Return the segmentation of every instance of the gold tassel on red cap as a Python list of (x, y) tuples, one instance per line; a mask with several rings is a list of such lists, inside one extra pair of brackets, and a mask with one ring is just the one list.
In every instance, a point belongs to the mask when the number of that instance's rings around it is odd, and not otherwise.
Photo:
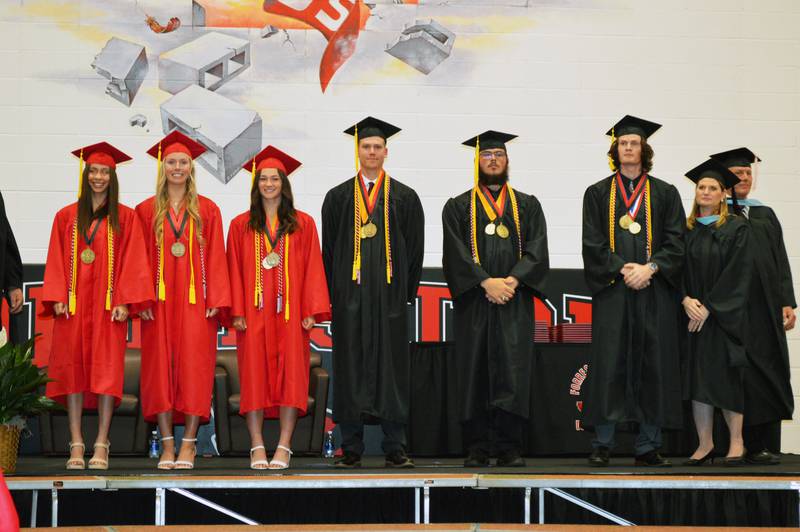
[(79, 174), (78, 191), (77, 195), (80, 199), (82, 191), (82, 180), (83, 178), (84, 166), (83, 149), (81, 149), (79, 159)]

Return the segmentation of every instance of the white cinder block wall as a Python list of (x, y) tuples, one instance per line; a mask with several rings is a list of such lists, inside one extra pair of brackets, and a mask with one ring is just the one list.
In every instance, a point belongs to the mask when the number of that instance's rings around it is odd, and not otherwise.
[[(416, 188), (423, 200), (427, 223), (426, 266), (441, 265), (441, 208), (448, 197), (470, 187), (472, 156), (459, 142), (489, 128), (521, 135), (509, 146), (514, 186), (539, 196), (547, 215), (552, 266), (581, 268), (580, 247), (581, 197), (587, 185), (607, 175), (605, 130), (626, 112), (665, 124), (651, 140), (656, 152), (654, 174), (677, 185), (688, 208), (693, 190), (682, 174), (712, 152), (747, 145), (763, 158), (755, 196), (774, 208), (782, 221), (797, 288), (800, 283), (800, 47), (800, 2), (789, 0), (484, 0), (420, 1), (418, 6), (378, 2), (357, 43), (356, 51), (322, 94), (318, 79), (319, 61), (326, 43), (319, 32), (296, 30), (262, 39), (259, 28), (191, 28), (190, 0), (147, 2), (148, 12), (163, 21), (178, 13), (184, 25), (175, 33), (156, 35), (145, 26), (135, 2), (90, 0), (9, 0), (0, 5), (0, 188), (26, 263), (44, 263), (52, 218), (57, 209), (74, 200), (78, 166), (68, 151), (105, 138), (133, 156), (134, 162), (120, 168), (123, 201), (132, 206), (152, 193), (156, 164), (143, 153), (162, 134), (159, 107), (170, 95), (158, 89), (158, 56), (207, 32), (217, 31), (250, 40), (253, 65), (216, 92), (257, 111), (263, 119), (264, 142), (278, 145), (305, 163), (292, 180), (298, 206), (318, 218), (325, 190), (353, 174), (353, 146), (341, 130), (368, 113), (397, 124), (405, 130), (390, 142), (390, 174)], [(89, 67), (95, 55), (113, 35), (146, 46), (149, 72), (130, 109), (103, 93), (107, 82)], [(407, 23), (432, 18), (457, 35), (451, 57), (426, 76), (385, 53)], [(226, 221), (247, 208), (249, 176), (243, 172), (225, 186), (200, 168), (199, 189), (219, 203)], [(789, 334), (794, 388), (800, 394), (800, 332)], [(800, 424), (784, 424), (783, 450), (800, 452)], [(128, 119), (138, 112), (148, 117), (147, 128), (129, 126)], [(200, 1), (210, 9), (234, 2)]]

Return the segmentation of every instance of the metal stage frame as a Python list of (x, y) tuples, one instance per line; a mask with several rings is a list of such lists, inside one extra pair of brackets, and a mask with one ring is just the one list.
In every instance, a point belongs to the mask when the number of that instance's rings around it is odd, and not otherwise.
[(665, 490), (682, 489), (705, 490), (787, 490), (797, 492), (800, 508), (800, 476), (745, 476), (609, 474), (574, 475), (511, 474), (301, 474), (252, 476), (185, 476), (163, 475), (114, 476), (7, 477), (6, 481), (10, 490), (32, 491), (30, 527), (37, 527), (36, 517), (39, 491), (50, 490), (52, 511), (51, 527), (58, 527), (58, 494), (60, 490), (107, 490), (154, 489), (154, 522), (157, 527), (165, 525), (167, 491), (188, 498), (246, 524), (257, 525), (256, 521), (193, 493), (191, 489), (328, 489), (381, 488), (413, 489), (415, 524), (430, 524), (430, 490), (436, 488), (511, 489), (524, 489), (524, 524), (530, 524), (533, 489), (538, 491), (538, 524), (545, 524), (545, 494), (550, 493), (607, 519), (618, 525), (630, 526), (634, 523), (568, 493), (565, 489), (654, 489)]

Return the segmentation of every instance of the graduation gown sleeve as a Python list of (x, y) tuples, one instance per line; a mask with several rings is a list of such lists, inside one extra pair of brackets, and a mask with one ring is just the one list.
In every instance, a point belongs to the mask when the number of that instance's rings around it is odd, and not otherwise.
[[(228, 233), (227, 244), (227, 255), (231, 296), (231, 304), (229, 309), (225, 313), (223, 320), (223, 326), (232, 327), (232, 317), (245, 317), (245, 297), (247, 293), (245, 289), (247, 285), (245, 281), (242, 269), (244, 259), (241, 248), (244, 235), (253, 233), (247, 232), (242, 226), (241, 228), (238, 217), (231, 222)], [(253, 305), (255, 303), (251, 300), (249, 304)]]
[(460, 222), (463, 205), (459, 205), (459, 198), (451, 198), (446, 203), (442, 213), (443, 233), (443, 271), (453, 299), (458, 297), (490, 277), (480, 264), (474, 263), (469, 245), (469, 228), (463, 226)]
[(334, 256), (336, 240), (339, 233), (339, 224), (341, 204), (337, 204), (336, 193), (337, 189), (332, 189), (326, 194), (322, 208), (322, 256), (326, 274), (330, 298), (333, 299), (334, 281), (333, 277), (334, 267)]
[(54, 219), (51, 231), (45, 268), (44, 274), (42, 299), (43, 309), (41, 313), (42, 318), (53, 316), (53, 306), (57, 303), (68, 304), (69, 268), (69, 258), (64, 254), (65, 244), (63, 236), (64, 232), (63, 224), (70, 222), (64, 219), (63, 211), (59, 211)]
[(231, 306), (230, 285), (220, 211), (217, 205), (206, 199), (205, 206), (207, 218), (205, 222), (207, 226), (203, 229), (206, 241), (204, 261), (207, 278), (207, 286), (206, 309), (216, 308), (224, 310)]
[(669, 185), (664, 190), (664, 196), (657, 199), (661, 208), (661, 217), (654, 220), (654, 224), (661, 223), (660, 242), (655, 248), (650, 260), (658, 265), (659, 269), (658, 275), (665, 279), (674, 289), (681, 290), (681, 283), (685, 249), (684, 238), (686, 220), (684, 211), (678, 191), (673, 185)]
[(305, 247), (303, 259), (304, 279), (301, 294), (301, 313), (300, 318), (313, 317), (317, 323), (330, 320), (331, 312), (326, 279), (316, 226), (313, 219), (304, 214), (299, 220), (303, 225), (304, 243)]
[(592, 186), (586, 190), (583, 202), (582, 251), (585, 280), (592, 294), (596, 294), (614, 282), (620, 274), (622, 268), (626, 262), (617, 254), (612, 251), (609, 243), (608, 228), (608, 196), (604, 197), (597, 186)]
[(421, 278), (424, 255), (424, 234), (425, 228), (424, 213), (419, 196), (411, 190), (404, 200), (405, 215), (401, 217), (404, 225), (402, 232), (404, 236), (406, 245), (408, 266), (408, 273), (407, 286), (408, 290), (407, 299), (409, 303), (416, 299), (418, 286)]
[(12, 230), (6, 215), (2, 194), (0, 196), (0, 230), (5, 244), (2, 250), (4, 256), (3, 260), (4, 264), (0, 266), (0, 271), (3, 271), (3, 277), (0, 281), (1, 282), (0, 289), (7, 294), (10, 290), (22, 287), (22, 263), (18, 247)]
[(773, 210), (770, 208), (767, 209), (768, 216), (767, 217), (775, 229), (776, 250), (780, 279), (781, 306), (784, 307), (788, 306), (793, 308), (797, 307), (793, 286), (793, 282), (790, 265), (786, 249), (782, 231), (782, 227)]
[[(744, 346), (745, 338), (743, 332), (747, 307), (747, 299), (752, 271), (752, 263), (749, 246), (750, 236), (750, 228), (743, 220), (731, 217), (727, 223), (730, 227), (723, 227), (720, 231), (729, 232), (730, 243), (720, 271), (712, 288), (701, 302), (709, 311), (719, 325), (731, 339), (735, 339), (738, 345)], [(746, 360), (738, 360), (736, 365), (744, 365)]]
[(119, 270), (118, 277), (115, 285), (112, 306), (127, 305), (129, 312), (132, 316), (152, 306), (155, 301), (155, 295), (154, 288), (151, 282), (152, 274), (139, 218), (133, 210), (126, 207), (124, 213), (125, 224), (121, 228), (121, 233), (115, 241), (120, 242), (120, 255), (117, 263)]
[(530, 195), (527, 202), (525, 216), (521, 222), (521, 230), (523, 239), (522, 248), (522, 257), (508, 274), (530, 288), (540, 297), (544, 297), (544, 287), (549, 268), (549, 258), (547, 240), (547, 231), (545, 218), (539, 200)]

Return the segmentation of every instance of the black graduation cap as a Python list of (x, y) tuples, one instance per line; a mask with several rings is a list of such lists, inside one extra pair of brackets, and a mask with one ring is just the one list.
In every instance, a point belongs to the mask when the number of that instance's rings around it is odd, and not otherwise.
[(516, 135), (489, 130), (482, 133), (477, 136), (463, 142), (462, 144), (473, 148), (477, 147), (478, 141), (480, 142), (480, 149), (506, 149), (505, 143), (506, 143), (518, 137)]
[(344, 131), (347, 135), (357, 136), (359, 140), (365, 138), (377, 136), (383, 138), (385, 141), (400, 131), (401, 129), (393, 125), (373, 117), (369, 116)]
[(717, 160), (726, 167), (744, 167), (749, 166), (756, 162), (760, 162), (762, 160), (754, 154), (751, 150), (745, 147), (742, 147), (725, 151), (710, 155), (711, 158)]
[(703, 178), (709, 177), (715, 179), (721, 183), (725, 189), (731, 188), (739, 182), (739, 178), (724, 165), (715, 159), (709, 159), (686, 173), (686, 177), (695, 183), (697, 183)]
[(623, 135), (632, 134), (637, 134), (645, 140), (661, 128), (661, 124), (649, 121), (629, 115), (626, 115), (614, 125), (611, 129), (606, 132), (607, 136), (619, 137)]

